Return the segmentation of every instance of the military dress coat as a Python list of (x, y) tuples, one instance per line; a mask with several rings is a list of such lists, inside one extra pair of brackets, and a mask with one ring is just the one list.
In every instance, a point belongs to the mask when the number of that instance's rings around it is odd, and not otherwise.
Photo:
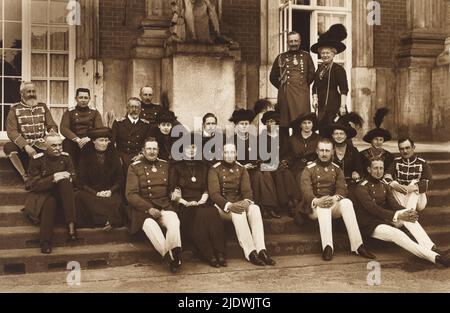
[(376, 227), (382, 224), (392, 225), (393, 219), (396, 211), (406, 209), (398, 203), (388, 185), (381, 180), (378, 180), (370, 176), (368, 179), (363, 181), (356, 186), (352, 192), (351, 197), (354, 204), (355, 211), (360, 228), (362, 233), (367, 236), (371, 236), (373, 233)]
[(25, 200), (25, 206), (24, 211), (31, 219), (37, 223), (39, 222), (41, 211), (44, 204), (48, 197), (53, 197), (55, 183), (53, 181), (55, 173), (67, 171), (71, 174), (71, 179), (75, 178), (75, 171), (70, 157), (67, 153), (63, 152), (60, 156), (50, 156), (45, 153), (36, 154), (31, 160), (29, 168), (29, 174), (30, 178), (27, 184), (31, 189)]
[(135, 162), (130, 165), (127, 176), (126, 185), (126, 198), (129, 204), (128, 210), (130, 221), (129, 229), (131, 234), (135, 234), (141, 230), (145, 219), (151, 218), (147, 211), (151, 208), (161, 210), (176, 211), (172, 205), (169, 196), (169, 163), (160, 159), (152, 162), (145, 159)]
[(348, 192), (343, 171), (341, 170), (339, 166), (334, 163), (323, 163), (318, 161), (307, 166), (300, 176), (300, 181), (299, 183), (302, 195), (302, 201), (300, 211), (306, 214), (312, 214), (312, 202), (315, 198), (319, 198), (325, 196), (332, 196), (337, 195), (343, 198), (347, 197)]
[(280, 112), (280, 127), (288, 127), (299, 115), (311, 111), (310, 102), (310, 85), (314, 79), (315, 67), (312, 59), (309, 53), (301, 50), (289, 51), (281, 54), (276, 58), (270, 73), (270, 81), (278, 90), (278, 97), (276, 110)]
[(103, 127), (102, 119), (100, 114), (97, 110), (86, 107), (82, 108), (77, 105), (73, 108), (69, 110), (64, 113), (62, 118), (60, 127), (61, 133), (66, 139), (73, 141), (77, 137), (81, 138), (85, 137), (88, 131), (93, 128), (99, 128)]

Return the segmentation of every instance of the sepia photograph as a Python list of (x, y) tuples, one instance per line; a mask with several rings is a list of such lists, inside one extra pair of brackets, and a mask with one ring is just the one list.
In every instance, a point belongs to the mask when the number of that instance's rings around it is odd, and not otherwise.
[(450, 0), (0, 0), (0, 293), (153, 293), (151, 300), (169, 305), (174, 311), (268, 310), (278, 308), (280, 295), (323, 293), (450, 293)]

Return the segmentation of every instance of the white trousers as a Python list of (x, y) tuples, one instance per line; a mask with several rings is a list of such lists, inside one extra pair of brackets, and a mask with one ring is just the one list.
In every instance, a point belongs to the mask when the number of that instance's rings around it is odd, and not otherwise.
[(416, 192), (409, 193), (407, 194), (403, 194), (397, 191), (393, 190), (393, 192), (394, 196), (399, 203), (401, 205), (408, 209), (410, 209), (420, 211), (424, 210), (427, 204), (427, 198), (425, 193), (420, 194)]
[[(154, 219), (148, 218), (145, 220), (142, 228), (146, 235), (149, 239), (155, 248), (160, 254), (163, 257), (174, 248), (181, 247), (180, 224), (179, 218), (175, 212), (171, 211), (167, 211), (161, 210), (161, 217), (158, 224)], [(167, 229), (166, 236), (164, 236), (161, 226), (165, 227)]]
[(334, 251), (332, 229), (332, 219), (336, 219), (342, 217), (346, 227), (351, 247), (351, 251), (356, 252), (359, 247), (363, 244), (362, 237), (359, 228), (354, 210), (353, 203), (348, 199), (342, 199), (330, 208), (321, 208), (319, 207), (313, 210), (313, 213), (309, 217), (314, 220), (318, 220), (323, 250), (328, 244)]
[[(434, 244), (420, 224), (417, 222), (413, 223), (407, 222), (403, 222), (403, 224), (414, 237), (418, 243), (415, 242), (402, 231), (395, 227), (383, 224), (376, 227), (372, 236), (374, 238), (385, 241), (394, 243), (418, 257), (428, 260), (433, 263), (435, 263), (435, 259), (438, 254), (431, 250)], [(401, 228), (402, 224), (396, 224)]]
[(247, 261), (251, 252), (255, 250), (259, 253), (261, 250), (266, 249), (264, 238), (264, 228), (259, 206), (252, 204), (247, 210), (241, 214), (237, 214), (232, 212), (226, 213), (219, 208), (219, 212), (222, 218), (233, 223), (239, 243), (243, 250)]

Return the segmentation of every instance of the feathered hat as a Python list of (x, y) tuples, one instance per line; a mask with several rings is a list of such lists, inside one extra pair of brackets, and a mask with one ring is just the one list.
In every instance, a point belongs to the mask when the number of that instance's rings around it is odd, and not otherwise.
[(163, 109), (159, 111), (156, 116), (156, 120), (158, 124), (161, 123), (173, 123), (175, 122), (177, 118), (173, 112), (167, 109)]
[(357, 133), (356, 129), (352, 127), (351, 123), (361, 128), (364, 121), (360, 115), (355, 112), (351, 112), (340, 118), (338, 121), (331, 124), (325, 129), (325, 137), (331, 138), (333, 131), (337, 129), (342, 130), (346, 133), (348, 139), (354, 138), (357, 134)]
[(382, 124), (385, 117), (389, 112), (389, 108), (381, 108), (376, 111), (374, 118), (375, 128), (369, 131), (363, 138), (364, 142), (370, 143), (376, 137), (383, 137), (385, 141), (388, 141), (392, 139), (391, 133), (388, 130), (381, 128), (381, 124)]
[(255, 113), (251, 110), (242, 109), (238, 110), (235, 110), (232, 115), (232, 117), (228, 120), (236, 124), (242, 121), (247, 121), (251, 122), (254, 118), (255, 117)]
[(343, 24), (333, 24), (327, 32), (324, 33), (319, 36), (318, 42), (311, 47), (311, 51), (319, 55), (319, 49), (322, 47), (331, 47), (336, 49), (337, 54), (341, 53), (346, 50), (346, 45), (342, 41), (346, 39), (348, 34), (346, 29)]
[(261, 119), (261, 120), (264, 125), (266, 124), (268, 120), (272, 119), (276, 121), (277, 124), (279, 124), (280, 120), (280, 114), (278, 112), (274, 111), (268, 111), (264, 113)]
[(308, 120), (312, 122), (313, 124), (313, 130), (316, 130), (318, 127), (318, 122), (316, 114), (313, 112), (305, 112), (297, 117), (294, 121), (291, 122), (291, 127), (292, 127), (294, 131), (298, 130), (303, 121)]

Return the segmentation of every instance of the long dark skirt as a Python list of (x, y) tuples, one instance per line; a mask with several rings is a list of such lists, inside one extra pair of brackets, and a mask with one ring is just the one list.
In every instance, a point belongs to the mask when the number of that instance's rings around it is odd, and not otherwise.
[(278, 204), (277, 193), (274, 180), (270, 171), (260, 171), (259, 168), (248, 170), (249, 174), (255, 203), (260, 206), (264, 208), (271, 208), (276, 210), (278, 208)]
[(75, 196), (75, 202), (77, 210), (77, 221), (78, 227), (93, 227), (104, 226), (108, 220), (113, 227), (123, 226), (122, 214), (121, 210), (123, 209), (123, 198), (119, 193), (115, 193), (109, 198), (102, 198), (81, 189)]
[(201, 257), (208, 260), (220, 253), (225, 254), (225, 243), (223, 223), (217, 210), (215, 207), (208, 205), (204, 205), (197, 207), (185, 207), (180, 205), (178, 212), (178, 214), (180, 221), (181, 235), (184, 242), (188, 241), (192, 243), (198, 251)]
[(289, 201), (295, 201), (295, 200), (299, 201), (301, 197), (300, 194), (300, 189), (296, 180), (293, 174), (290, 169), (278, 169), (278, 170), (271, 172), (275, 183), (277, 193), (278, 201), (282, 207), (286, 207)]

